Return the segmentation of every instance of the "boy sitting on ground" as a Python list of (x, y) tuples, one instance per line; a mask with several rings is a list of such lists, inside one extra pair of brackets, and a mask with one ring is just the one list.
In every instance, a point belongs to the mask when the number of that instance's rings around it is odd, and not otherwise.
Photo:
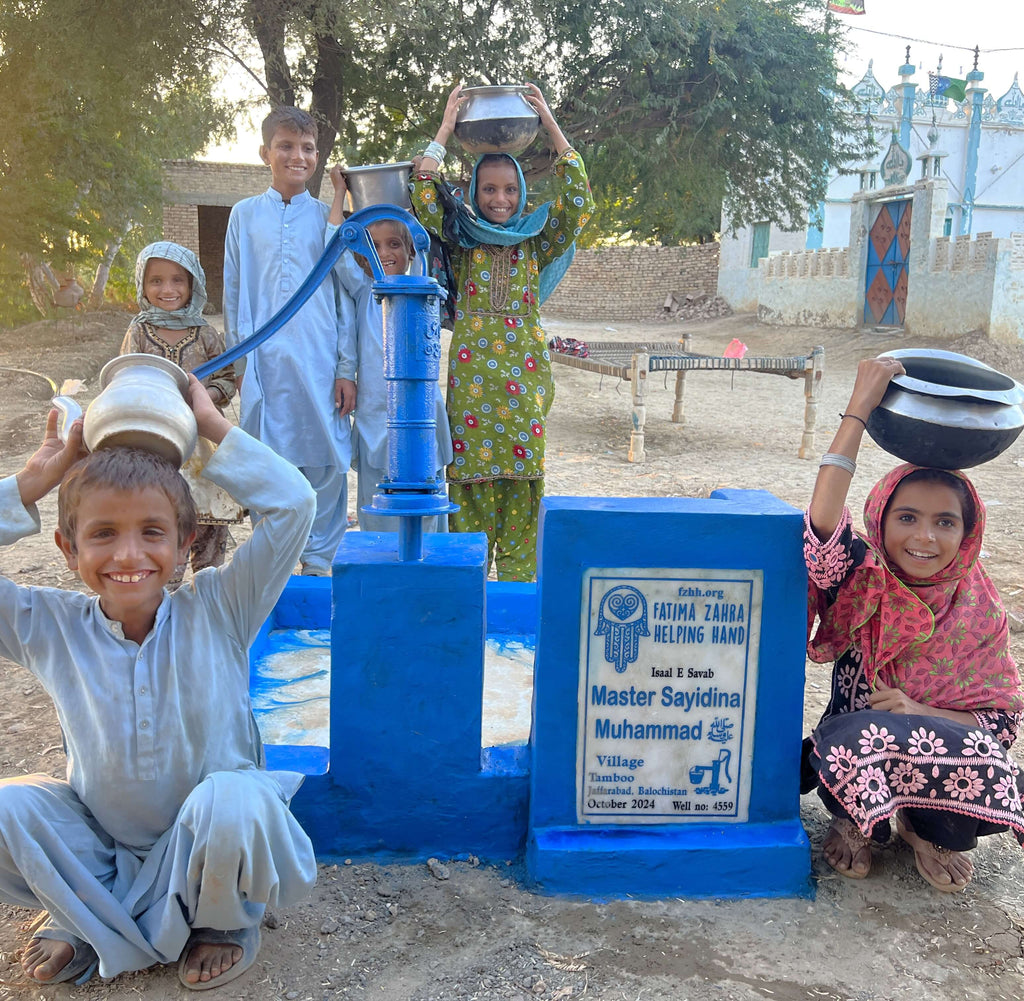
[(254, 533), (226, 566), (200, 571), (190, 585), (170, 594), (164, 588), (195, 538), (196, 511), (187, 486), (174, 466), (151, 452), (118, 447), (83, 456), (81, 421), (75, 423), (65, 445), (57, 435), (57, 411), (49, 413), (44, 443), (17, 475), (0, 481), (0, 545), (40, 530), (36, 503), (60, 483), (56, 543), (93, 594), (17, 585), (0, 576), (0, 654), (32, 670), (54, 701), (67, 750), (67, 781), (34, 774), (0, 781), (0, 900), (42, 911), (21, 962), (26, 975), (41, 984), (87, 979), (97, 966), (102, 977), (178, 960), (178, 978), (189, 989), (208, 989), (233, 980), (253, 964), (260, 944), (259, 927), (266, 905), (287, 905), (306, 895), (317, 877), (312, 845), (287, 808), (302, 776), (263, 770), (263, 753), (248, 695), (248, 647), (284, 587), (308, 537), (315, 503), (312, 489), (295, 468), (226, 420), (198, 380), (189, 375), (189, 399), (200, 434), (221, 446), (203, 473), (253, 512)]

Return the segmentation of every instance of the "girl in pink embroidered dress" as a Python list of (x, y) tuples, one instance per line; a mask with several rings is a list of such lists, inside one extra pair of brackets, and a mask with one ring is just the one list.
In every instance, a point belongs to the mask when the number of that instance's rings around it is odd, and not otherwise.
[(865, 505), (865, 534), (855, 536), (846, 499), (866, 421), (902, 365), (894, 358), (861, 361), (849, 404), (819, 472), (805, 522), (805, 552), (810, 584), (808, 653), (812, 661), (834, 662), (831, 701), (804, 749), (801, 792), (815, 788), (834, 819), (823, 846), (824, 859), (841, 875), (863, 879), (871, 868), (871, 843), (888, 840), (893, 815), (899, 835), (913, 848), (918, 872), (933, 886), (944, 892), (963, 890), (974, 870), (967, 853), (980, 837), (1010, 828), (1024, 846), (1024, 817), (1020, 796), (1021, 773), (1008, 752), (1018, 733), (1023, 703), (1020, 675), (1009, 653), (1007, 620), (995, 589), (979, 563), (986, 510), (970, 482), (962, 473), (904, 465), (892, 470), (872, 489)]

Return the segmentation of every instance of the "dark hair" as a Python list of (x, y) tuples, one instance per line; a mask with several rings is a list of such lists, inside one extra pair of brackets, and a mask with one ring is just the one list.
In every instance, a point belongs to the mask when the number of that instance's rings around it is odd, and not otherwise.
[(307, 112), (301, 109), (290, 106), (278, 106), (272, 110), (263, 121), (261, 129), (264, 146), (270, 147), (274, 136), (278, 129), (282, 128), (300, 135), (312, 135), (315, 141), (318, 137), (318, 129), (315, 119)]
[(968, 535), (973, 529), (977, 521), (977, 512), (972, 493), (963, 479), (946, 470), (935, 468), (922, 468), (913, 471), (901, 479), (896, 488), (890, 496), (882, 516), (883, 525), (894, 497), (901, 486), (908, 483), (935, 483), (949, 488), (957, 494), (961, 505), (964, 537)]
[(157, 454), (139, 448), (116, 447), (97, 450), (77, 462), (64, 477), (58, 492), (58, 526), (60, 532), (76, 550), (77, 513), (83, 494), (92, 489), (139, 490), (151, 487), (162, 491), (167, 497), (176, 513), (179, 547), (197, 528), (197, 512), (189, 486), (173, 464)]
[(511, 164), (515, 171), (515, 162), (513, 158), (507, 154), (503, 153), (488, 153), (481, 157), (476, 169), (478, 170), (483, 167), (494, 165), (506, 165)]

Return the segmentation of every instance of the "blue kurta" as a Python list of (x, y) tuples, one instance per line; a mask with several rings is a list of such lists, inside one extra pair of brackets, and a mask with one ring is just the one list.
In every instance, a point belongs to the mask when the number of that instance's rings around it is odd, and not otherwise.
[[(0, 577), (0, 654), (30, 669), (54, 701), (67, 747), (67, 783), (37, 775), (0, 781), (0, 899), (50, 910), (56, 930), (45, 937), (87, 941), (98, 951), (102, 976), (176, 959), (192, 926), (232, 929), (258, 923), (265, 904), (301, 898), (316, 879), (312, 845), (286, 807), (302, 776), (262, 771), (262, 747), (248, 699), (248, 648), (282, 591), (307, 538), (314, 510), (313, 490), (296, 469), (238, 429), (231, 430), (203, 473), (253, 512), (253, 535), (224, 567), (200, 571), (191, 584), (163, 597), (151, 632), (140, 645), (124, 637), (121, 624), (104, 616), (97, 596), (51, 588), (23, 587)], [(39, 531), (39, 513), (22, 505), (14, 476), (0, 482), (0, 545)], [(209, 879), (216, 870), (228, 879)]]
[[(240, 403), (242, 428), (297, 466), (348, 468), (351, 462), (349, 421), (338, 417), (334, 402), (334, 381), (339, 378), (356, 380), (356, 351), (352, 304), (329, 276), (287, 324), (246, 357)], [(263, 194), (242, 200), (232, 208), (225, 243), (224, 282), (224, 311), (227, 347), (231, 347), (263, 326), (297, 290), (323, 252), (328, 207), (304, 191), (287, 202), (272, 188)]]

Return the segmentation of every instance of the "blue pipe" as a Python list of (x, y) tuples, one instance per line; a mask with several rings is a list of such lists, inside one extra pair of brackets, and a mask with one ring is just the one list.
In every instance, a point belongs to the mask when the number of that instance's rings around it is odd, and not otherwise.
[(322, 254), (306, 278), (289, 300), (282, 306), (280, 310), (255, 332), (231, 348), (193, 370), (197, 379), (202, 380), (259, 346), (291, 319), (312, 295), (329, 273), (345, 249), (345, 244), (339, 228), (327, 243)]

